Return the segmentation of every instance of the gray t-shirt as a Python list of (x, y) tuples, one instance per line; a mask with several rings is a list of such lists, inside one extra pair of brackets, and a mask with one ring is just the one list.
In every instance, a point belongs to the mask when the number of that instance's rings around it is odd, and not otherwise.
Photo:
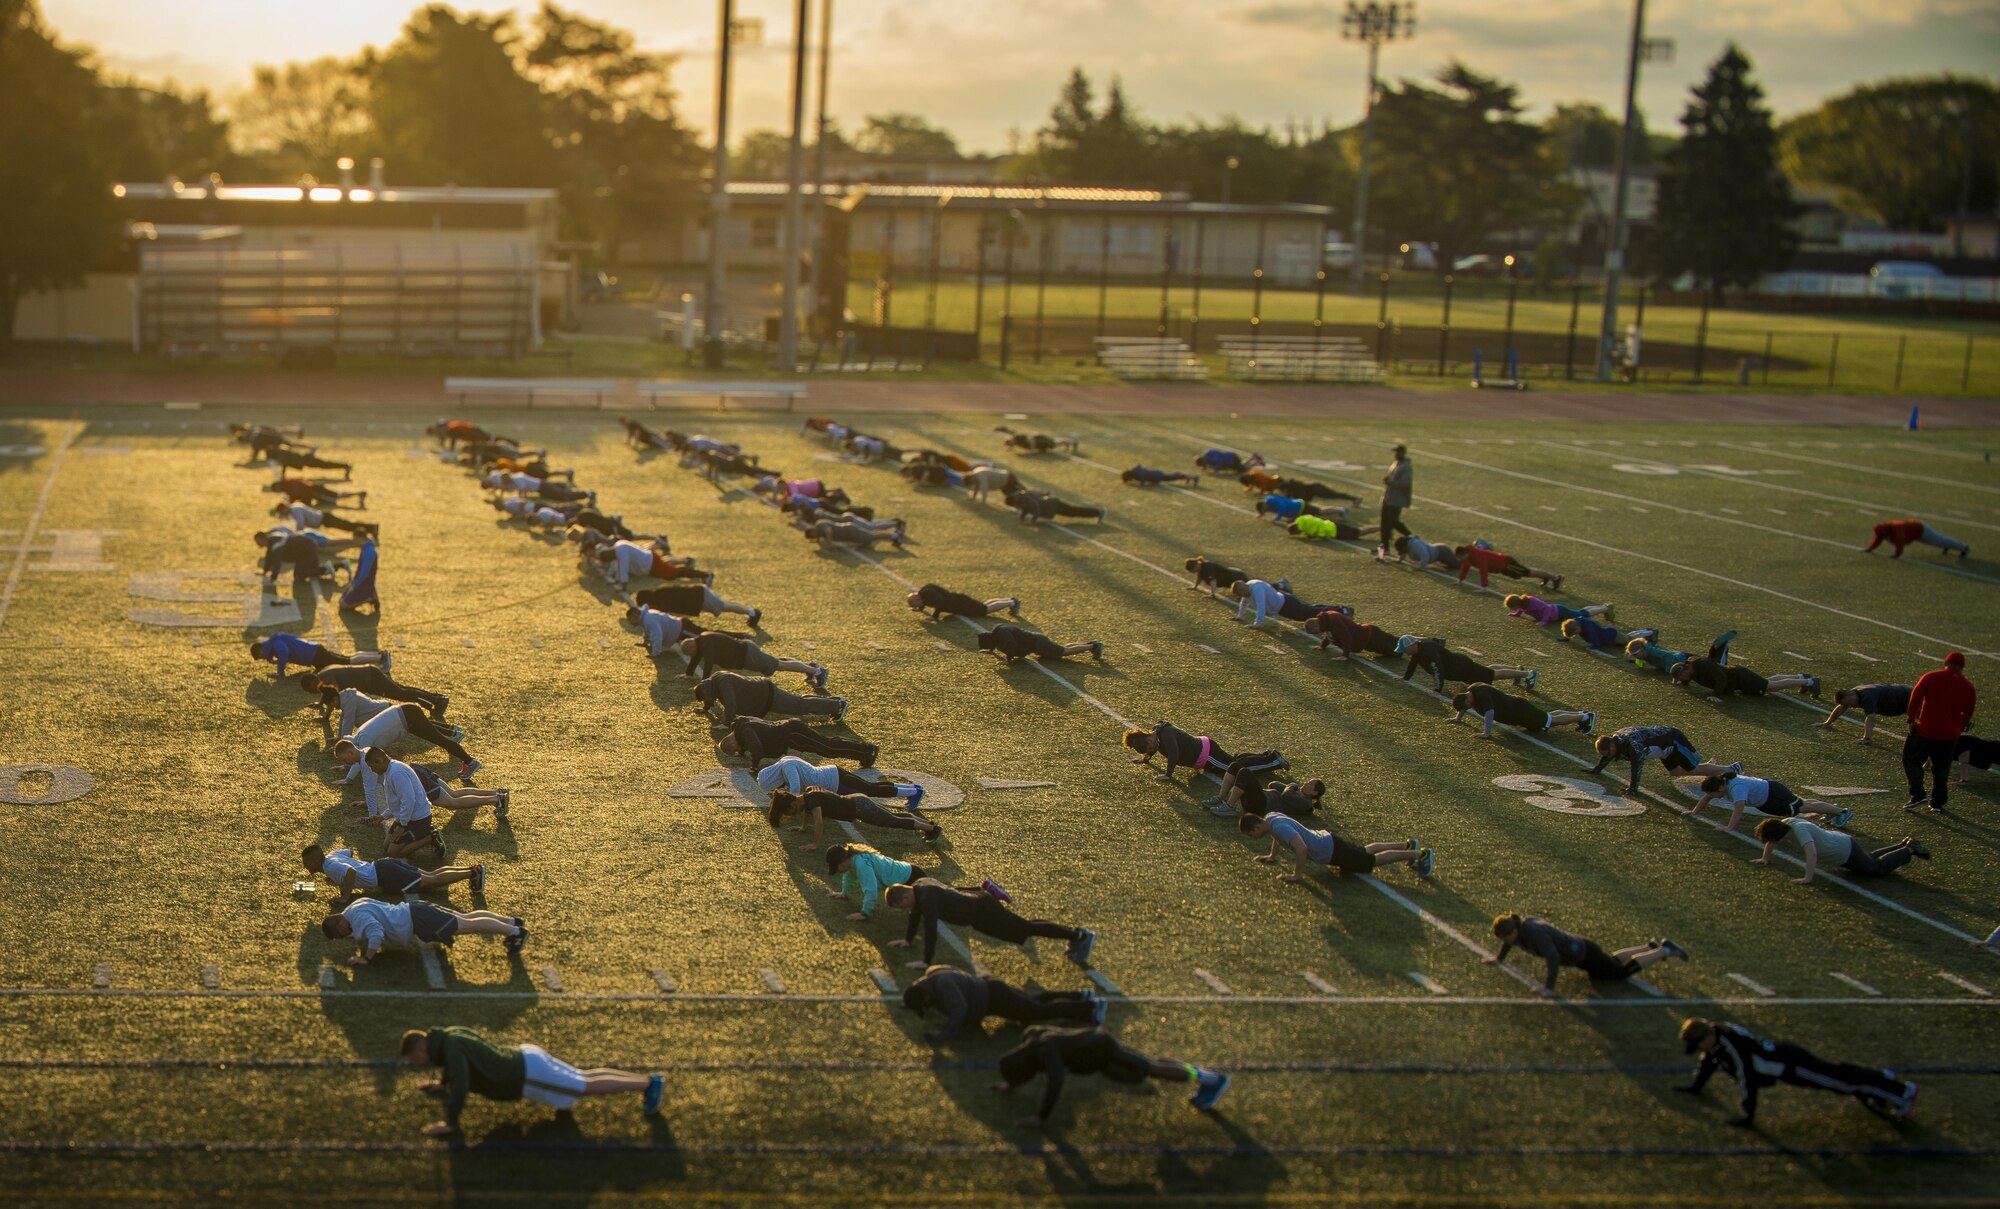
[(1266, 822), (1272, 836), (1277, 839), (1281, 847), (1289, 847), (1295, 839), (1303, 839), (1309, 859), (1320, 864), (1330, 864), (1335, 853), (1332, 833), (1311, 829), (1284, 815), (1272, 814), (1266, 816)]

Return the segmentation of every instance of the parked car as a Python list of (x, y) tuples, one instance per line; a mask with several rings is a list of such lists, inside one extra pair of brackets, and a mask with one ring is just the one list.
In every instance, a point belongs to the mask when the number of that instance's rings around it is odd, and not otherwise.
[(1407, 242), (1399, 246), (1398, 267), (1407, 270), (1425, 272), (1437, 272), (1440, 267), (1435, 243)]
[(1929, 283), (1946, 279), (1946, 275), (1938, 265), (1929, 262), (1900, 260), (1885, 260), (1875, 264), (1869, 272), (1871, 293), (1890, 298), (1901, 298), (1928, 292), (1928, 288), (1916, 286), (1918, 282)]
[(1526, 277), (1532, 275), (1533, 267), (1529, 257), (1512, 253), (1504, 256), (1489, 254), (1474, 254), (1462, 257), (1454, 261), (1452, 270), (1455, 275), (1479, 278), (1496, 277)]
[(1329, 270), (1345, 270), (1352, 267), (1356, 254), (1356, 248), (1354, 244), (1335, 238), (1329, 238), (1324, 242), (1322, 252), (1322, 267)]

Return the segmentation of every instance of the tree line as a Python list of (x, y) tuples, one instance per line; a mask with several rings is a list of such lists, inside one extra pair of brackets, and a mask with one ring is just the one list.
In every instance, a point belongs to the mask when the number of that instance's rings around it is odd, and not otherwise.
[[(675, 56), (641, 50), (631, 33), (547, 2), (524, 19), (421, 6), (385, 49), (256, 69), (244, 89), (225, 99), (108, 74), (86, 50), (64, 45), (30, 0), (0, 3), (0, 331), (4, 341), (20, 294), (71, 282), (118, 237), (108, 183), (165, 178), (286, 181), (329, 173), (337, 157), (386, 158), (395, 182), (556, 188), (567, 236), (595, 241), (608, 262), (630, 236), (663, 228), (697, 208), (707, 158), (700, 139), (682, 120), (672, 81)], [(2000, 92), (1990, 80), (1946, 75), (1862, 85), (1780, 125), (1764, 103), (1747, 57), (1732, 45), (1691, 95), (1677, 136), (1640, 132), (1634, 156), (1660, 171), (1660, 215), (1642, 250), (1641, 268), (1663, 278), (1691, 271), (1715, 288), (1745, 284), (1790, 260), (1793, 183), (1826, 189), (1897, 228), (1930, 229), (1959, 209), (1992, 213), (2000, 148)], [(1612, 167), (1621, 137), (1619, 121), (1594, 103), (1559, 103), (1543, 121), (1530, 121), (1517, 86), (1453, 61), (1429, 79), (1386, 82), (1377, 96), (1371, 194), (1382, 221), (1369, 240), (1435, 242), (1445, 262), (1501, 236), (1548, 239), (1570, 226), (1581, 201), (1572, 170)], [(1315, 203), (1348, 212), (1359, 155), (1357, 127), (1278, 132), (1237, 121), (1159, 123), (1137, 111), (1116, 79), (1100, 89), (1080, 67), (1070, 74), (1029, 146), (997, 165), (1007, 181), (1167, 187), (1206, 201)], [(913, 113), (872, 114), (849, 136), (830, 128), (827, 149), (866, 157), (948, 159), (962, 154), (954, 136)], [(752, 132), (732, 152), (736, 172), (782, 176), (787, 140), (775, 131)]]

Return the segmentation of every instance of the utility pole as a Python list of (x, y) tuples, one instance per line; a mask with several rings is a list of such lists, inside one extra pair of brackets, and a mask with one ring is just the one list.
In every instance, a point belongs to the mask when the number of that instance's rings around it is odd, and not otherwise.
[(810, 239), (815, 249), (811, 311), (816, 315), (820, 312), (824, 258), (821, 243), (823, 231), (826, 147), (829, 128), (828, 99), (832, 19), (834, 0), (821, 0), (816, 94), (817, 100), (816, 137), (813, 172), (814, 190)]
[(802, 192), (803, 158), (803, 130), (808, 29), (810, 0), (795, 0), (795, 41), (792, 66), (791, 119), (786, 206), (781, 244), (783, 264), (778, 352), (778, 368), (787, 375), (797, 371), (800, 263), (804, 243)]
[(714, 147), (709, 203), (710, 212), (707, 273), (704, 295), (704, 327), (703, 360), (705, 368), (722, 369), (724, 356), (721, 334), (723, 323), (723, 297), (726, 287), (724, 224), (728, 208), (728, 111), (730, 68), (730, 48), (733, 29), (733, 0), (718, 0), (718, 36)]
[(1667, 39), (1647, 40), (1644, 36), (1645, 0), (1635, 0), (1627, 64), (1623, 125), (1617, 160), (1610, 234), (1605, 257), (1604, 301), (1597, 364), (1597, 379), (1608, 383), (1612, 376), (1612, 351), (1620, 336), (1617, 331), (1619, 298), (1623, 272), (1627, 231), (1627, 201), (1637, 119), (1636, 93), (1641, 62), (1654, 58), (1671, 59), (1674, 44)]
[(1379, 53), (1383, 42), (1414, 37), (1416, 21), (1414, 0), (1393, 0), (1389, 3), (1349, 1), (1342, 25), (1342, 35), (1345, 39), (1363, 42), (1367, 47), (1367, 88), (1362, 126), (1359, 170), (1357, 178), (1352, 231), (1353, 258), (1349, 270), (1348, 293), (1360, 293), (1363, 274), (1369, 190), (1373, 116), (1378, 88)]

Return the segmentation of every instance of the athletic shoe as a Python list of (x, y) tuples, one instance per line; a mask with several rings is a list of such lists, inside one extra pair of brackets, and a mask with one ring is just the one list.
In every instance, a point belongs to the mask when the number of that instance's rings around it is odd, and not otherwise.
[(470, 889), (472, 894), (476, 896), (483, 895), (486, 877), (486, 869), (484, 863), (473, 865), (473, 874), (470, 880)]
[(1435, 865), (1435, 854), (1433, 849), (1426, 848), (1422, 850), (1413, 865), (1415, 873), (1421, 877), (1428, 878), (1433, 872)]
[(1083, 993), (1090, 1005), (1093, 1025), (1101, 1028), (1105, 1023), (1108, 1013), (1108, 1001), (1092, 989), (1086, 988)]
[(1944, 807), (1934, 801), (1929, 803), (1928, 808), (1931, 813), (1944, 813)]
[(1962, 563), (1969, 558), (1969, 547), (1967, 547), (1959, 552), (1959, 557)]
[(1528, 672), (1523, 686), (1530, 692), (1534, 691), (1539, 680), (1539, 671), (1533, 670)]
[(512, 936), (506, 937), (504, 943), (506, 951), (510, 954), (518, 954), (522, 949), (528, 936), (528, 930), (521, 923), (518, 917), (513, 920), (518, 932)]
[(1929, 848), (1912, 837), (1905, 837), (1903, 844), (1909, 848), (1913, 856), (1919, 859), (1927, 861), (1933, 858)]
[(451, 737), (456, 741), (462, 741), (466, 736), (466, 732), (462, 726), (455, 724), (451, 726)]
[(1740, 775), (1743, 771), (1743, 766), (1741, 762), (1733, 762), (1725, 767), (1725, 772)]
[(1080, 929), (1077, 938), (1067, 945), (1066, 954), (1068, 959), (1081, 966), (1087, 966), (1096, 938), (1095, 933), (1089, 929)]
[(442, 718), (448, 708), (450, 700), (448, 696), (444, 695), (439, 695), (437, 705), (433, 712), (433, 717)]
[(1583, 711), (1581, 720), (1578, 725), (1579, 734), (1590, 735), (1594, 733), (1598, 715), (1593, 711)]
[(1406, 848), (1414, 850), (1421, 850), (1422, 846), (1418, 837), (1413, 836), (1406, 839), (1405, 844)]
[(914, 791), (903, 799), (907, 809), (914, 811), (919, 808), (924, 796), (923, 786), (914, 784), (909, 787)]
[(386, 676), (391, 673), (392, 661), (393, 657), (392, 652), (386, 651), (381, 652), (382, 659), (380, 665)]
[(1010, 894), (996, 882), (989, 878), (982, 881), (982, 889), (991, 896), (1003, 904), (1009, 904), (1013, 901)]
[(509, 816), (511, 801), (511, 789), (503, 788), (497, 791), (499, 799), (495, 808), (495, 817), (499, 820), (504, 820)]
[(664, 1092), (664, 1077), (658, 1073), (650, 1076), (642, 1101), (642, 1114), (649, 1116), (656, 1115), (661, 1109)]
[(449, 854), (446, 841), (441, 831), (434, 829), (431, 838), (431, 844), (438, 864), (444, 864), (448, 859)]
[(365, 510), (367, 506), (367, 500), (368, 492), (363, 491), (359, 493), (359, 508)]
[(1895, 1106), (1891, 1115), (1892, 1119), (1899, 1122), (1906, 1120), (1913, 1108), (1919, 1088), (1914, 1082), (1904, 1081), (1904, 1093), (1900, 1103)]
[(1837, 829), (1846, 827), (1852, 820), (1855, 812), (1850, 808), (1842, 808), (1831, 819), (1831, 825)]
[(849, 707), (848, 699), (842, 698), (834, 698), (837, 703), (837, 707), (832, 717), (833, 721), (837, 724), (842, 722)]
[(1227, 818), (1234, 818), (1238, 813), (1235, 808), (1219, 799), (1213, 799), (1204, 804), (1209, 813), (1218, 817)]
[(1020, 605), (1019, 598), (1010, 598), (1008, 609), (1009, 615), (1017, 620), (1020, 616)]
[(1820, 678), (1816, 675), (1807, 677), (1807, 694), (1816, 700), (1821, 699), (1821, 685)]
[(1197, 1089), (1190, 1098), (1190, 1103), (1199, 1109), (1211, 1110), (1232, 1082), (1228, 1075), (1217, 1072), (1199, 1070), (1196, 1077)]
[(1106, 514), (1106, 509), (1102, 506), (1100, 506), (1097, 511), (1097, 520), (1100, 524), (1105, 520)]
[(1670, 957), (1688, 961), (1690, 956), (1685, 948), (1669, 938), (1661, 938), (1657, 943), (1657, 947)]
[(483, 762), (477, 759), (473, 759), (462, 765), (458, 775), (462, 782), (469, 784), (474, 775), (483, 767)]
[(821, 667), (811, 674), (810, 682), (815, 690), (823, 690), (831, 670), (825, 667)]
[(1615, 604), (1608, 603), (1603, 610), (1598, 619), (1603, 622), (1608, 622), (1612, 620), (1615, 610)]
[(1102, 641), (1093, 641), (1091, 644), (1091, 653), (1093, 658), (1101, 663), (1103, 656), (1103, 652), (1104, 646)]
[(1905, 811), (1913, 810), (1919, 807), (1927, 804), (1927, 799), (1920, 795), (1916, 796), (1912, 796), (1902, 807)]
[(1281, 592), (1289, 593), (1292, 589), (1288, 579), (1281, 579), (1273, 585)]
[(762, 614), (762, 609), (752, 608), (748, 615), (748, 622), (754, 629), (759, 628)]
[(1557, 575), (1554, 580), (1553, 586), (1554, 590), (1561, 591), (1565, 577), (1561, 575)]
[(879, 755), (879, 745), (869, 744), (868, 753), (860, 762), (860, 767), (865, 769), (874, 767)]
[(1629, 637), (1650, 639), (1657, 636), (1658, 630), (1651, 628), (1629, 630)]

